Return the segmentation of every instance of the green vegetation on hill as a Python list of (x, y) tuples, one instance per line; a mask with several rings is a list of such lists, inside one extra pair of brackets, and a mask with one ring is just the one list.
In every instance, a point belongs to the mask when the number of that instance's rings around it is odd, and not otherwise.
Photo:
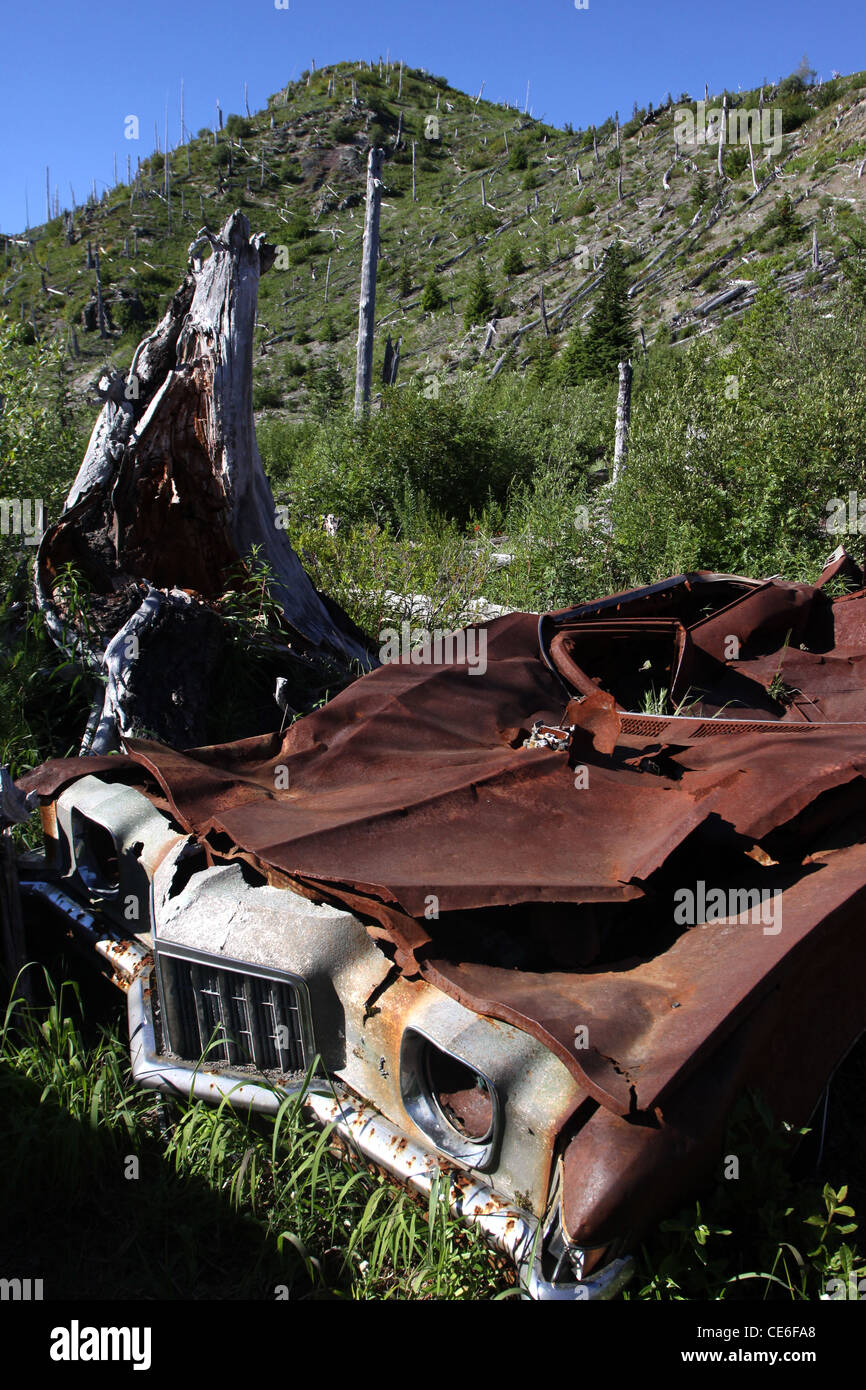
[[(673, 145), (684, 114), (696, 121), (700, 107), (687, 95), (636, 108), (616, 142), (614, 117), (586, 129), (559, 130), (511, 108), (473, 98), (414, 68), (382, 64), (343, 63), (301, 76), (250, 118), (229, 114), (221, 131), (202, 130), (184, 146), (130, 158), (130, 179), (16, 237), (0, 237), (4, 255), (0, 308), (36, 339), (61, 335), (72, 399), (77, 401), (105, 362), (125, 368), (144, 327), (157, 319), (185, 268), (187, 248), (202, 223), (217, 229), (236, 205), (283, 252), (261, 285), (256, 358), (259, 409), (300, 419), (312, 409), (314, 392), (305, 370), (326, 346), (344, 375), (353, 368), (367, 151), (374, 142), (385, 148), (385, 187), (377, 306), (381, 337), (399, 320), (402, 342), (399, 386), (429, 375), (433, 359), (443, 380), (469, 367), (488, 375), (507, 349), (501, 372), (524, 372), (534, 360), (527, 327), (535, 317), (542, 282), (557, 341), (552, 356), (564, 351), (593, 305), (592, 283), (612, 243), (622, 244), (633, 283), (630, 314), (650, 342), (663, 330), (676, 342), (743, 314), (763, 273), (772, 275), (786, 297), (822, 298), (838, 283), (851, 248), (842, 231), (861, 203), (866, 134), (863, 73), (821, 84), (799, 72), (763, 92), (765, 126), (757, 119), (761, 91), (727, 92), (731, 134), (718, 180), (716, 141)], [(481, 356), (486, 323), (493, 312), (499, 319), (491, 357)], [(100, 337), (96, 312), (97, 251), (107, 334)], [(751, 120), (757, 195), (744, 139)], [(706, 311), (719, 292), (740, 285), (744, 291)], [(483, 264), (490, 286), (479, 310), (477, 287)], [(812, 228), (818, 232), (819, 264), (811, 266)]]

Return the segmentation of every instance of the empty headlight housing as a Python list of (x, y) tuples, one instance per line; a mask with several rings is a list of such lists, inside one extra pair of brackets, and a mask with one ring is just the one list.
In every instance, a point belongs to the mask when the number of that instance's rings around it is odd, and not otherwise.
[(483, 1170), (495, 1167), (501, 1132), (501, 1105), (496, 1089), (490, 1079), (470, 1062), (449, 1051), (417, 1029), (407, 1028), (402, 1037), (400, 1064), (400, 1086), (404, 1108), (417, 1127), (443, 1152), (473, 1168)]

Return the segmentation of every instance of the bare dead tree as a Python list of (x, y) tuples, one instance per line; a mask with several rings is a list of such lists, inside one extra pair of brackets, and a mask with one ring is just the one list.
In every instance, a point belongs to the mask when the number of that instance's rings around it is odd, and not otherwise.
[(819, 247), (817, 222), (813, 223), (812, 235), (811, 258), (812, 269), (816, 271), (820, 268), (821, 260)]
[(755, 194), (759, 192), (755, 169), (754, 152), (751, 137), (751, 132), (749, 128), (749, 124), (747, 121), (747, 136), (750, 165), (753, 186)]
[(726, 132), (727, 116), (727, 96), (725, 92), (723, 98), (722, 113), (719, 132), (718, 155), (717, 164), (718, 176), (720, 180), (724, 177), (723, 158)]
[(95, 257), (96, 290), (97, 312), (97, 320), (99, 335), (103, 339), (107, 337), (106, 322), (102, 289), (100, 269), (99, 253), (97, 250)]
[(375, 318), (376, 278), (378, 258), (380, 213), (384, 151), (371, 148), (368, 158), (367, 187), (359, 310), (354, 411), (356, 416), (361, 415), (369, 403), (372, 377), (373, 342)]
[(633, 373), (631, 360), (620, 361), (618, 368), (619, 384), (617, 405), (614, 462), (612, 479), (615, 484), (622, 475), (627, 463), (630, 427), (632, 377)]

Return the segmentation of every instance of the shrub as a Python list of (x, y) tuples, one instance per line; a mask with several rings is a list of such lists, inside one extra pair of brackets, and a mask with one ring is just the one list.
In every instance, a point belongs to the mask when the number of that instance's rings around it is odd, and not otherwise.
[(782, 108), (782, 128), (784, 133), (789, 133), (799, 128), (814, 114), (811, 106), (806, 100), (796, 100), (784, 104)]
[(266, 382), (258, 384), (254, 384), (252, 392), (252, 402), (254, 410), (259, 410), (267, 408), (279, 408), (283, 403), (283, 392), (276, 384)]
[(249, 120), (236, 114), (229, 114), (225, 122), (225, 129), (228, 135), (235, 139), (241, 139), (247, 137), (253, 133), (253, 126)]

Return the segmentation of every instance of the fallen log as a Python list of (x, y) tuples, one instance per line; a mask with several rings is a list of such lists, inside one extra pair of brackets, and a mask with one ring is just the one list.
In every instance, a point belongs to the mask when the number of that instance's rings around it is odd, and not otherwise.
[(105, 752), (117, 746), (118, 734), (144, 733), (184, 747), (202, 739), (211, 678), (222, 658), (223, 639), (218, 600), (252, 575), (265, 576), (271, 607), (279, 611), (290, 673), (297, 675), (298, 661), (322, 665), (336, 678), (375, 664), (368, 641), (343, 611), (315, 589), (287, 537), (285, 509), (277, 509), (256, 444), (252, 405), (253, 335), (259, 278), (272, 264), (276, 253), (236, 210), (216, 236), (204, 228), (189, 248), (189, 269), (158, 327), (137, 346), (128, 375), (107, 371), (97, 387), (104, 404), (60, 520), (43, 535), (35, 566), (36, 599), (55, 643), (104, 681), (91, 722), (87, 752)]

